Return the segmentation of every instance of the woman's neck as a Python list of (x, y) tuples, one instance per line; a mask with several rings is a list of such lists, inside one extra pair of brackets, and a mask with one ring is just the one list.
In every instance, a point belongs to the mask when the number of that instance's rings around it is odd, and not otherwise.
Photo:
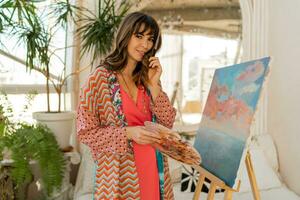
[(137, 63), (136, 61), (129, 59), (128, 60), (127, 65), (123, 69), (121, 73), (124, 75), (131, 77), (133, 73), (134, 69), (135, 70)]

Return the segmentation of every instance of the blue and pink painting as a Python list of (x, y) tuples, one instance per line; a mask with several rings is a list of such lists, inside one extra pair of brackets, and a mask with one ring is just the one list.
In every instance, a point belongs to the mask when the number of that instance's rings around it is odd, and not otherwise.
[(202, 159), (201, 166), (225, 182), (227, 186), (232, 187), (234, 186), (241, 160), (245, 147), (246, 142), (250, 134), (250, 128), (265, 77), (268, 71), (268, 65), (271, 57), (267, 57), (247, 62), (217, 69), (215, 72), (199, 128), (195, 140), (194, 146), (201, 155)]

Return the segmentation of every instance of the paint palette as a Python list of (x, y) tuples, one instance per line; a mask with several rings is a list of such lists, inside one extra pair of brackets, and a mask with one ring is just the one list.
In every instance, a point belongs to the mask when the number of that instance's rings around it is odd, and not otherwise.
[(201, 158), (200, 154), (196, 151), (196, 149), (187, 142), (181, 139), (180, 135), (176, 132), (175, 132), (170, 129), (159, 124), (147, 121), (144, 124), (147, 130), (154, 132), (159, 133), (161, 137), (160, 142), (152, 145), (162, 153), (178, 161), (191, 165), (199, 165), (201, 162)]

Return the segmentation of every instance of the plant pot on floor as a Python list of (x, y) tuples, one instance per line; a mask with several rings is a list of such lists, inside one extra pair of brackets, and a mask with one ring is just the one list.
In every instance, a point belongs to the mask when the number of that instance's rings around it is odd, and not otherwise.
[(46, 125), (49, 129), (53, 131), (54, 134), (61, 149), (65, 150), (69, 148), (70, 146), (70, 138), (71, 134), (75, 131), (75, 118), (76, 114), (72, 111), (68, 111), (68, 112), (55, 113), (39, 112), (34, 112), (32, 115), (34, 119), (38, 122)]

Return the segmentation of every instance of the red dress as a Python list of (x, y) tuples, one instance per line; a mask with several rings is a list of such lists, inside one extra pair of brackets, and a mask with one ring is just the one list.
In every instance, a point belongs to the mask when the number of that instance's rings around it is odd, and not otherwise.
[[(139, 180), (140, 192), (141, 200), (160, 200), (159, 185), (159, 179), (157, 165), (155, 149), (150, 145), (141, 145), (133, 142), (133, 148), (136, 167)], [(137, 103), (134, 102), (129, 95), (125, 92), (121, 85), (120, 89), (123, 109), (128, 125), (129, 126), (143, 126), (145, 121), (151, 121), (150, 101), (150, 97), (146, 94), (146, 90), (142, 86), (138, 87)]]

